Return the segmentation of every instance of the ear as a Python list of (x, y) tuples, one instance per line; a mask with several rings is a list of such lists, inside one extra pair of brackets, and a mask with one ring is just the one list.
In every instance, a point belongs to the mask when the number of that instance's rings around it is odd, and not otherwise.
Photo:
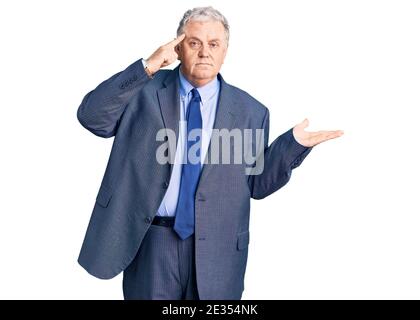
[(178, 56), (178, 60), (180, 60), (181, 56), (181, 49), (179, 44), (177, 45), (176, 45), (174, 49)]

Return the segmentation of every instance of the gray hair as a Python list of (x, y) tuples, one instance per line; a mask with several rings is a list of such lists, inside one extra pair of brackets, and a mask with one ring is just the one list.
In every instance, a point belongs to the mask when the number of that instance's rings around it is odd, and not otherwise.
[(197, 7), (192, 9), (185, 12), (183, 17), (180, 22), (177, 31), (177, 37), (183, 33), (185, 25), (190, 21), (206, 21), (210, 20), (217, 21), (221, 22), (224, 27), (226, 36), (227, 43), (229, 40), (229, 25), (227, 19), (217, 10), (210, 6), (206, 7)]

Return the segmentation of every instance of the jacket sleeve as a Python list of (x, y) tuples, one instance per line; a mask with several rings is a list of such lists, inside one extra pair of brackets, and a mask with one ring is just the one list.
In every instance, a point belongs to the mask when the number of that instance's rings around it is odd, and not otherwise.
[(269, 112), (267, 108), (262, 127), (264, 130), (264, 149), (257, 161), (264, 164), (264, 168), (260, 174), (249, 175), (248, 181), (252, 198), (257, 199), (263, 199), (276, 191), (285, 185), (290, 179), (292, 170), (299, 166), (312, 149), (312, 147), (306, 147), (298, 143), (293, 136), (293, 127), (278, 137), (268, 147), (269, 135)]
[(150, 79), (143, 67), (142, 59), (139, 59), (124, 70), (116, 74), (99, 84), (96, 88), (85, 95), (77, 111), (77, 117), (82, 126), (94, 134), (101, 137), (108, 138), (114, 136), (118, 127), (119, 122), (125, 109), (131, 98), (139, 92)]

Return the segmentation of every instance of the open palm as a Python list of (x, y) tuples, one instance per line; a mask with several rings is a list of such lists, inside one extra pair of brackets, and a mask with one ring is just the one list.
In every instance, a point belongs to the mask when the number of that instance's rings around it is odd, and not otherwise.
[(309, 124), (309, 120), (305, 119), (300, 123), (296, 125), (293, 129), (293, 135), (297, 142), (304, 146), (308, 147), (312, 147), (316, 145), (325, 141), (339, 137), (345, 133), (341, 130), (337, 130), (327, 131), (325, 130), (312, 132), (308, 132), (304, 130)]

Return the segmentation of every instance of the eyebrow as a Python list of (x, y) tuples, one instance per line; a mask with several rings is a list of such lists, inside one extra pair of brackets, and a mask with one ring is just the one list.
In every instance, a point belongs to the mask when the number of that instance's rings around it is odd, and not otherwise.
[[(198, 39), (199, 38), (192, 36), (194, 37), (189, 37), (188, 41), (189, 40), (196, 40), (202, 42), (202, 40)], [(213, 42), (214, 41), (218, 42), (222, 41), (218, 38), (213, 39), (209, 40), (209, 42)]]

